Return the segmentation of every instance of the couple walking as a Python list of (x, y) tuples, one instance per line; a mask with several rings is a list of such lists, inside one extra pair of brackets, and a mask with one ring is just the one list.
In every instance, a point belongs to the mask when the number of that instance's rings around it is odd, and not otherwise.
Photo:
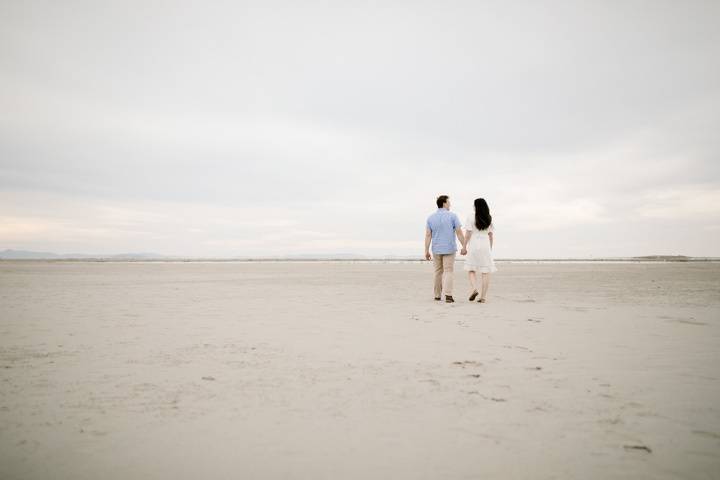
[[(434, 262), (434, 299), (439, 301), (444, 291), (446, 303), (454, 303), (452, 294), (455, 256), (457, 251), (456, 236), (462, 246), (461, 255), (466, 255), (464, 269), (468, 274), (471, 290), (469, 300), (473, 301), (479, 296), (478, 302), (485, 303), (491, 273), (497, 271), (492, 257), (493, 237), (494, 227), (487, 202), (481, 198), (474, 200), (474, 214), (468, 216), (463, 234), (462, 224), (455, 213), (450, 212), (450, 203), (448, 195), (440, 195), (436, 201), (438, 210), (428, 217), (426, 225), (425, 244), (425, 258)], [(432, 256), (429, 250), (432, 244)], [(481, 275), (479, 283), (477, 274)]]

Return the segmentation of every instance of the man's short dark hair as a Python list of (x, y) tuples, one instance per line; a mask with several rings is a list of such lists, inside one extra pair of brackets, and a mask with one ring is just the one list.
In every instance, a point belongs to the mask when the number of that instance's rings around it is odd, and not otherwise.
[(442, 195), (437, 198), (436, 203), (438, 208), (443, 208), (443, 206), (447, 201), (449, 198), (450, 197), (446, 195)]

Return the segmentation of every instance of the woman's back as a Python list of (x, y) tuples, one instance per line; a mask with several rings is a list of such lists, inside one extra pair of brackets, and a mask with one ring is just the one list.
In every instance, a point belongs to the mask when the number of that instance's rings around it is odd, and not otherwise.
[[(494, 231), (494, 225), (491, 223), (489, 227), (485, 229), (481, 230), (477, 228), (475, 217), (474, 215), (470, 215), (467, 219), (465, 226), (466, 230), (471, 231), (473, 236), (479, 235), (483, 235), (487, 236), (488, 233)], [(472, 242), (472, 236), (471, 239)]]

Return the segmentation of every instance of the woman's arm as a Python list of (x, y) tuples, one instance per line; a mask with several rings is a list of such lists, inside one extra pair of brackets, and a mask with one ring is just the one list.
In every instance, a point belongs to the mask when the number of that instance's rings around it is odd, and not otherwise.
[(492, 250), (493, 246), (494, 236), (493, 232), (488, 232), (490, 247)]
[(466, 230), (464, 236), (465, 234), (465, 246), (467, 246), (471, 237), (472, 233), (472, 231), (470, 230)]
[(465, 255), (467, 253), (466, 248), (467, 243), (462, 231), (463, 230), (459, 227), (458, 227), (455, 232), (457, 237), (460, 242), (462, 246), (461, 255)]

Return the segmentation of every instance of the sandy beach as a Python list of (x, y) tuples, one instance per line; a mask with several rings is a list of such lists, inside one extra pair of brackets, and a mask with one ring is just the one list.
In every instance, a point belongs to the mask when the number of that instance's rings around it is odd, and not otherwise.
[(465, 273), (456, 270), (456, 304), (433, 302), (431, 263), (116, 263), (0, 261), (0, 477), (4, 479), (280, 479), (485, 479), (489, 478), (576, 479), (720, 479), (720, 263), (498, 264), (487, 304), (468, 303)]

